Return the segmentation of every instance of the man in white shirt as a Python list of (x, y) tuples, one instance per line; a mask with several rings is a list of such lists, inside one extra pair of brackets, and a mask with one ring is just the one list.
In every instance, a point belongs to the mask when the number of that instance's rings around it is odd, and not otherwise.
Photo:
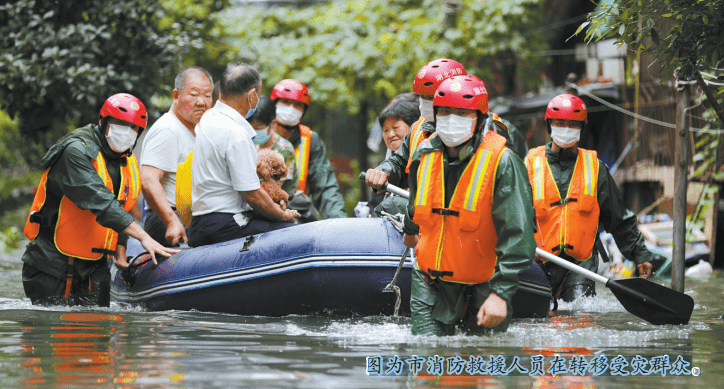
[[(256, 171), (256, 149), (252, 139), (257, 134), (246, 119), (255, 111), (262, 85), (260, 76), (254, 68), (242, 62), (232, 62), (227, 67), (220, 81), (220, 96), (214, 107), (203, 115), (197, 127), (192, 168), (192, 222), (188, 232), (190, 246), (201, 246), (230, 240), (268, 231), (292, 226), (299, 213), (293, 210), (282, 210), (261, 187)], [(255, 218), (252, 209), (263, 217)]]
[(175, 246), (181, 241), (188, 243), (185, 227), (177, 215), (175, 207), (176, 174), (178, 165), (183, 163), (193, 148), (195, 140), (195, 128), (204, 112), (211, 107), (213, 82), (210, 73), (199, 67), (190, 67), (182, 71), (177, 75), (172, 93), (173, 103), (169, 111), (155, 122), (145, 137), (142, 150), (141, 169), (142, 189), (148, 212), (144, 218), (144, 230), (157, 241), (163, 244)]

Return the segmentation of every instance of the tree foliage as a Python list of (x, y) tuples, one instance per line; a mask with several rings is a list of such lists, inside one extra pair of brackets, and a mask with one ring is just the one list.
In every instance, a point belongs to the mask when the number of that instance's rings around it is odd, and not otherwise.
[[(447, 57), (458, 60), (465, 65), (469, 73), (484, 78), (492, 78), (492, 56), (504, 50), (512, 50), (523, 59), (531, 51), (543, 48), (542, 37), (523, 37), (520, 33), (537, 25), (540, 0), (463, 0), (455, 26), (445, 25), (445, 4), (438, 0), (372, 0), (367, 1), (339, 1), (298, 9), (251, 9), (241, 15), (229, 14), (225, 20), (240, 56), (257, 65), (268, 87), (285, 78), (294, 78), (308, 85), (314, 101), (330, 108), (345, 108), (352, 114), (358, 113), (364, 102), (387, 101), (398, 93), (411, 91), (414, 75), (426, 63), (436, 58)], [(538, 56), (535, 61), (546, 61)]]
[(724, 0), (647, 0), (618, 0), (614, 1), (603, 1), (578, 30), (577, 34), (587, 28), (586, 37), (587, 41), (616, 37), (618, 43), (628, 45), (631, 49), (655, 56), (662, 69), (662, 79), (668, 78), (677, 67), (681, 68), (682, 76), (688, 78), (697, 70), (702, 68), (707, 69), (720, 68), (724, 59)]
[[(183, 56), (191, 48), (201, 48), (201, 40), (196, 32), (201, 26), (192, 19), (184, 19), (174, 14), (174, 23), (165, 26), (161, 23), (169, 13), (158, 3), (151, 0), (86, 0), (66, 1), (44, 0), (18, 0), (0, 5), (0, 105), (12, 116), (19, 115), (21, 132), (47, 147), (62, 133), (74, 125), (97, 121), (98, 111), (104, 100), (113, 93), (126, 92), (134, 94), (149, 106), (150, 101), (163, 79), (167, 79), (180, 67)], [(38, 155), (26, 157), (37, 160)], [(48, 136), (50, 128), (55, 134)]]

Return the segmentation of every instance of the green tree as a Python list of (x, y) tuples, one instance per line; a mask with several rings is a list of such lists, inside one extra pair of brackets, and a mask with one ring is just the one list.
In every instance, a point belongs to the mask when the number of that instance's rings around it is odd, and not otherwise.
[[(358, 113), (365, 102), (383, 100), (383, 105), (398, 93), (411, 91), (413, 77), (422, 65), (436, 58), (449, 57), (462, 62), (471, 74), (484, 78), (492, 78), (491, 55), (512, 49), (521, 59), (546, 46), (541, 37), (523, 37), (522, 32), (537, 26), (541, 0), (463, 1), (453, 26), (446, 24), (445, 4), (437, 0), (371, 0), (367, 1), (336, 1), (304, 8), (246, 9), (243, 15), (231, 14), (225, 19), (230, 35), (237, 37), (233, 45), (239, 48), (239, 55), (257, 65), (263, 77), (272, 84), (284, 78), (294, 78), (308, 85), (315, 102), (331, 108), (345, 108), (352, 114)], [(545, 63), (545, 58), (531, 57), (530, 63)]]
[(587, 41), (615, 38), (619, 44), (627, 44), (632, 50), (655, 56), (662, 70), (662, 79), (667, 79), (677, 68), (681, 68), (681, 75), (686, 78), (693, 76), (698, 69), (713, 69), (720, 68), (724, 59), (722, 40), (724, 36), (724, 0), (650, 0), (646, 1), (634, 0), (610, 0), (601, 2), (594, 13), (590, 14), (588, 20), (579, 27), (577, 34), (585, 30)]
[(193, 32), (200, 26), (192, 19), (176, 19), (174, 24), (166, 27), (159, 24), (168, 13), (160, 4), (151, 0), (86, 0), (66, 1), (44, 0), (18, 0), (0, 5), (0, 99), (4, 110), (20, 119), (20, 129), (26, 140), (43, 145), (41, 154), (33, 153), (24, 155), (28, 163), (37, 164), (44, 151), (64, 132), (76, 125), (97, 121), (98, 111), (104, 99), (115, 93), (124, 92), (132, 93), (148, 104), (163, 78), (177, 70), (184, 55), (190, 48), (201, 48), (201, 39)]
[[(695, 153), (692, 160), (697, 166), (691, 178), (705, 183), (693, 213), (687, 217), (687, 241), (692, 239), (692, 229), (702, 229), (704, 224), (702, 217), (705, 211), (714, 204), (719, 187), (713, 180), (724, 181), (724, 174), (721, 170), (722, 134), (710, 130), (721, 129), (724, 122), (724, 114), (719, 107), (721, 98), (712, 94), (702, 76), (702, 72), (720, 70), (724, 62), (722, 40), (724, 36), (724, 0), (651, 0), (643, 2), (636, 0), (607, 0), (602, 2), (579, 28), (577, 34), (585, 30), (587, 41), (615, 38), (619, 44), (627, 44), (632, 51), (654, 56), (660, 67), (660, 78), (663, 82), (675, 74), (680, 80), (695, 80), (706, 94), (710, 109), (703, 115), (710, 121), (703, 132), (696, 134)], [(720, 89), (718, 96), (724, 95), (724, 89)]]

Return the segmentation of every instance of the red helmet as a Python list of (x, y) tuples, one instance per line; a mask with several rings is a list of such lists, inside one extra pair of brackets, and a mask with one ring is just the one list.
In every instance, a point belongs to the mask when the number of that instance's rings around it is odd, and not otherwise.
[(554, 97), (548, 104), (545, 117), (546, 122), (550, 119), (561, 119), (578, 121), (587, 123), (587, 109), (585, 103), (577, 96), (569, 94), (565, 94)]
[(413, 85), (413, 92), (422, 95), (434, 95), (441, 82), (450, 77), (467, 74), (462, 64), (454, 60), (445, 58), (435, 60), (422, 67), (415, 77)]
[(301, 102), (309, 106), (310, 102), (310, 98), (307, 87), (302, 83), (293, 79), (285, 79), (278, 82), (274, 87), (269, 98), (273, 101), (279, 98), (287, 99)]
[(100, 112), (101, 119), (109, 116), (115, 118), (140, 126), (142, 131), (147, 126), (147, 111), (144, 105), (139, 99), (132, 95), (125, 93), (120, 93), (110, 96), (105, 102)]
[(433, 101), (433, 106), (438, 107), (442, 106), (478, 110), (484, 114), (488, 114), (488, 95), (482, 80), (474, 76), (468, 75), (451, 77), (442, 82), (435, 93)]

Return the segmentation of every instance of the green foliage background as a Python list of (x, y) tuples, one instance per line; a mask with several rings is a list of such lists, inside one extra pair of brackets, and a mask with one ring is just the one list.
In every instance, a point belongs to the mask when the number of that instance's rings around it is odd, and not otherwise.
[[(525, 37), (521, 34), (537, 26), (543, 0), (463, 0), (454, 26), (445, 23), (445, 3), (438, 0), (370, 0), (366, 1), (336, 1), (304, 8), (246, 9), (242, 12), (227, 12), (222, 20), (240, 57), (257, 66), (265, 81), (265, 88), (269, 89), (282, 78), (295, 78), (309, 87), (313, 102), (329, 108), (342, 108), (353, 114), (358, 114), (365, 101), (377, 110), (380, 100), (383, 106), (398, 93), (411, 92), (414, 76), (424, 64), (437, 58), (448, 57), (463, 63), (469, 73), (493, 83), (493, 56), (507, 50), (513, 51), (527, 66), (540, 67), (547, 63), (547, 58), (529, 55), (546, 47), (542, 34)], [(519, 75), (531, 85), (539, 75), (528, 72)], [(370, 123), (375, 115), (369, 115)]]

